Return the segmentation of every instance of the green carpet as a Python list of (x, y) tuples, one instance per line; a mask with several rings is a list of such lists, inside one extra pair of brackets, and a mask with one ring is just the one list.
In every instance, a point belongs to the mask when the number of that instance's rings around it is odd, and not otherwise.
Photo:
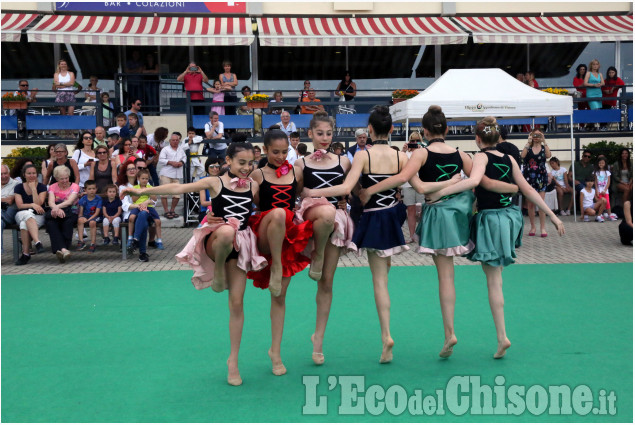
[[(564, 265), (513, 265), (504, 271), (507, 331), (513, 345), (504, 360), (492, 360), (497, 341), (489, 307), (484, 276), (479, 266), (456, 266), (457, 305), (455, 323), (459, 343), (449, 360), (438, 359), (443, 333), (437, 291), (436, 270), (432, 267), (394, 267), (390, 272), (392, 312), (391, 324), (395, 358), (392, 364), (380, 365), (381, 342), (370, 273), (368, 268), (345, 268), (337, 271), (332, 310), (324, 348), (327, 363), (320, 368), (312, 365), (310, 337), (315, 325), (315, 284), (303, 274), (293, 279), (289, 293), (282, 355), (289, 372), (283, 377), (272, 376), (267, 350), (270, 344), (269, 293), (249, 286), (245, 298), (245, 324), (239, 366), (244, 383), (240, 388), (226, 385), (226, 359), (229, 352), (227, 295), (195, 290), (189, 280), (192, 272), (167, 272), (23, 276), (2, 276), (2, 422), (445, 422), (633, 422), (633, 285), (632, 264), (572, 264)], [(434, 395), (462, 375), (492, 387), (499, 375), (494, 395), (525, 385), (528, 406), (545, 399), (548, 386), (588, 386), (593, 393), (595, 406), (600, 406), (597, 394), (615, 392), (615, 415), (548, 414), (553, 410), (515, 409), (509, 396), (509, 415), (478, 414), (477, 410), (458, 411), (447, 404), (456, 392), (448, 392), (445, 405), (442, 414), (417, 416), (418, 409), (401, 411), (405, 398), (420, 389), (423, 395)], [(318, 375), (317, 397), (326, 396), (326, 415), (303, 414), (308, 392), (302, 381)], [(340, 386), (351, 380), (365, 379), (357, 400), (365, 413), (350, 415), (339, 413), (350, 392)], [(586, 396), (576, 392), (576, 404)], [(382, 392), (386, 389), (388, 396), (384, 406)], [(374, 403), (373, 394), (382, 396)]]

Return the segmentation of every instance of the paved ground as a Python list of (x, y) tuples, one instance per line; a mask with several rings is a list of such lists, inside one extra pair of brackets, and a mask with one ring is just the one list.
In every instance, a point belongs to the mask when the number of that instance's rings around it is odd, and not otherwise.
[[(164, 228), (163, 238), (166, 250), (160, 251), (149, 247), (150, 262), (146, 263), (139, 262), (136, 255), (122, 261), (120, 252), (113, 246), (99, 247), (95, 254), (89, 254), (86, 250), (74, 253), (68, 264), (59, 264), (55, 256), (50, 253), (48, 236), (41, 229), (40, 236), (47, 250), (45, 253), (34, 255), (30, 263), (24, 266), (14, 266), (12, 258), (12, 243), (10, 230), (4, 232), (4, 252), (1, 258), (2, 274), (88, 273), (172, 270), (188, 270), (174, 260), (174, 255), (179, 252), (191, 236), (192, 228)], [(547, 263), (613, 263), (633, 261), (633, 248), (620, 245), (618, 233), (618, 221), (602, 223), (574, 223), (572, 217), (563, 217), (567, 233), (563, 238), (556, 237), (554, 228), (549, 226), (549, 236), (545, 238), (527, 236), (528, 220), (525, 216), (525, 234), (522, 247), (517, 250), (519, 264)], [(412, 266), (433, 264), (431, 256), (416, 254), (412, 243), (412, 251), (393, 257), (393, 265), (403, 265)], [(348, 254), (340, 259), (340, 267), (360, 267), (367, 266), (366, 256), (359, 257), (353, 254)], [(463, 258), (456, 258), (456, 264), (474, 264)]]

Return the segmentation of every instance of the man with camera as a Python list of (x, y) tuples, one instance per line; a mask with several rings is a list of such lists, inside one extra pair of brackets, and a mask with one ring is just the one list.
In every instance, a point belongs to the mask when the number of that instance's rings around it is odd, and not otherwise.
[[(209, 79), (199, 66), (198, 66), (193, 62), (191, 62), (183, 73), (182, 73), (177, 77), (177, 81), (184, 82), (184, 88), (189, 94), (191, 102), (204, 102), (203, 87), (203, 82), (207, 83)], [(205, 114), (205, 106), (195, 106), (193, 109), (193, 114), (198, 115)]]
[(15, 223), (15, 216), (17, 212), (17, 208), (14, 202), (14, 189), (18, 182), (10, 177), (10, 170), (8, 166), (2, 163), (1, 168), (1, 187), (2, 227), (2, 232), (4, 231), (4, 227)]

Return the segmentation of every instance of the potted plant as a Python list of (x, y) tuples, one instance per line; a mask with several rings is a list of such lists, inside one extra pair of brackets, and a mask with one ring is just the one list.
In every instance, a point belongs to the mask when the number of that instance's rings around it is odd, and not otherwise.
[(26, 96), (21, 94), (16, 95), (12, 93), (5, 93), (2, 97), (2, 105), (3, 109), (27, 109), (28, 104)]
[(392, 92), (392, 98), (393, 104), (412, 98), (418, 95), (419, 91), (411, 89), (400, 89)]
[(559, 88), (545, 88), (547, 89), (542, 89), (541, 91), (553, 94), (560, 95), (573, 95), (573, 93), (570, 93), (568, 90)]
[(245, 97), (246, 102), (248, 107), (253, 109), (260, 108), (268, 108), (269, 96), (264, 94), (252, 94)]

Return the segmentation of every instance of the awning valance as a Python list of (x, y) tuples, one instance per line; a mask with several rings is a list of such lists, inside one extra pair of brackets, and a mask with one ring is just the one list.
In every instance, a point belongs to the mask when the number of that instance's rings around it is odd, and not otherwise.
[(7, 13), (1, 13), (1, 42), (19, 42), (22, 29), (26, 28), (35, 18), (39, 16), (38, 14), (29, 14)]
[(52, 15), (44, 17), (34, 28), (27, 31), (29, 42), (36, 42), (114, 45), (132, 45), (136, 46), (153, 45), (171, 46), (248, 45), (254, 41), (250, 18), (242, 17), (146, 17), (100, 16)]
[(457, 17), (453, 19), (463, 27), (472, 32), (474, 43), (554, 43), (577, 42), (628, 41), (633, 41), (633, 15), (615, 15), (613, 16), (566, 16), (544, 17)]
[(258, 19), (260, 45), (265, 46), (283, 47), (288, 46), (400, 46), (454, 44), (467, 44), (468, 35), (448, 18), (440, 17), (374, 17), (344, 18), (290, 18), (273, 17)]

